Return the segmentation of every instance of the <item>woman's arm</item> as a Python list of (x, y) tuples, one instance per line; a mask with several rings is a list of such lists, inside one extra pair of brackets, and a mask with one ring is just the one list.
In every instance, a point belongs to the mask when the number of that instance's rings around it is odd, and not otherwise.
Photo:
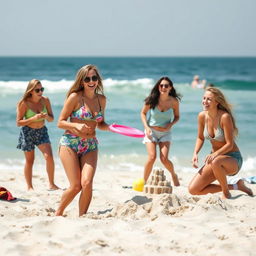
[(150, 105), (144, 104), (141, 111), (141, 119), (143, 124), (146, 131), (146, 135), (149, 137), (151, 134), (151, 130), (149, 126), (148, 127), (147, 116), (146, 118), (147, 113), (150, 109)]
[(198, 168), (198, 154), (200, 151), (204, 143), (204, 134), (203, 134), (205, 122), (205, 116), (204, 112), (200, 112), (198, 116), (198, 132), (196, 142), (194, 149), (193, 157), (192, 159), (192, 163), (193, 167)]
[(109, 131), (110, 129), (109, 130), (109, 125), (105, 122), (104, 117), (105, 110), (106, 106), (106, 97), (103, 95), (98, 95), (101, 107), (102, 114), (103, 116), (103, 120), (101, 122), (97, 123), (97, 127), (101, 130)]
[(166, 125), (165, 128), (168, 130), (170, 130), (174, 124), (178, 122), (180, 117), (179, 110), (179, 101), (175, 98), (173, 102), (173, 107), (172, 105), (173, 110), (174, 118), (171, 122)]
[(54, 119), (53, 110), (52, 112), (51, 104), (49, 98), (45, 97), (44, 98), (47, 111), (47, 115), (46, 113), (45, 118), (48, 122), (52, 122)]

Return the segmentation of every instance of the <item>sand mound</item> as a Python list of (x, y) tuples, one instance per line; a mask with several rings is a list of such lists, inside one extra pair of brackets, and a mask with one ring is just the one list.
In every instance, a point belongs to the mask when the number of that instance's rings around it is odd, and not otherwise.
[(91, 213), (86, 214), (85, 217), (94, 219), (109, 218), (113, 217), (118, 218), (125, 218), (127, 217), (135, 219), (145, 218), (149, 218), (153, 219), (157, 218), (161, 215), (166, 215), (173, 216), (177, 217), (186, 214), (196, 214), (197, 212), (208, 211), (215, 211), (226, 210), (232, 207), (225, 201), (222, 201), (219, 197), (212, 195), (202, 197), (188, 196), (179, 197), (174, 194), (160, 194), (162, 195), (139, 196), (137, 195), (123, 203), (119, 203), (112, 208), (104, 211), (98, 212), (97, 214)]

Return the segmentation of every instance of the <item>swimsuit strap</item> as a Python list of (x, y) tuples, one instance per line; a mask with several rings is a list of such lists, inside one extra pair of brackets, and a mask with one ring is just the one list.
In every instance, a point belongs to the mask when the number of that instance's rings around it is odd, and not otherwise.
[(100, 111), (98, 112), (101, 112), (101, 107), (98, 94), (97, 93), (98, 104), (99, 102)]
[(81, 103), (82, 103), (80, 108), (84, 106), (85, 108), (85, 103), (82, 95), (81, 99)]

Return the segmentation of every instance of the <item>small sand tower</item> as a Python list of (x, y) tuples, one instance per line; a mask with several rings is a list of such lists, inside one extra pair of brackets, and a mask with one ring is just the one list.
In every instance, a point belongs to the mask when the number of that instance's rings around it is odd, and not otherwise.
[(159, 194), (166, 193), (171, 194), (172, 192), (172, 187), (169, 181), (166, 180), (166, 176), (164, 174), (164, 170), (160, 169), (156, 169), (152, 171), (154, 172), (153, 173), (149, 179), (144, 187), (144, 192), (146, 193), (155, 194)]

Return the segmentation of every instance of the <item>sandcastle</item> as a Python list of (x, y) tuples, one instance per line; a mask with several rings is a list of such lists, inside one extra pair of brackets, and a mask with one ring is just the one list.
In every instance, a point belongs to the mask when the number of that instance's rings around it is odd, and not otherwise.
[(153, 169), (153, 173), (151, 176), (148, 180), (144, 187), (144, 191), (145, 193), (156, 194), (168, 193), (171, 194), (172, 192), (172, 187), (169, 181), (166, 180), (166, 176), (164, 174), (164, 170), (160, 169), (155, 169), (154, 171)]

